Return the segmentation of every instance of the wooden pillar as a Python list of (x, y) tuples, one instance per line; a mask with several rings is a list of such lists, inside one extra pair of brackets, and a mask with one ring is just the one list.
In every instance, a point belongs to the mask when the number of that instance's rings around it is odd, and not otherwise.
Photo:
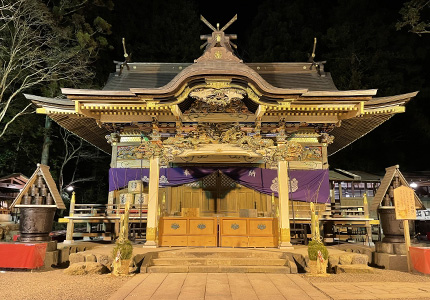
[[(64, 242), (65, 244), (69, 244), (73, 243), (73, 236), (74, 228), (74, 224), (72, 219), (69, 219), (68, 224), (67, 222), (66, 239)], [(73, 217), (74, 215), (75, 201), (75, 192), (73, 192), (72, 195), (70, 205), (69, 213), (69, 217)]]
[(280, 248), (292, 248), (291, 239), (290, 229), (289, 210), (289, 181), (288, 174), (287, 161), (278, 161), (278, 186), (279, 208), (279, 215), (280, 231), (281, 239)]
[[(368, 246), (372, 246), (373, 242), (372, 241), (372, 229), (371, 225), (369, 221), (367, 221), (365, 222), (366, 232), (366, 243)], [(366, 192), (363, 196), (364, 215), (364, 218), (368, 219), (370, 218), (369, 211), (367, 196)]]
[(66, 239), (64, 241), (65, 244), (71, 244), (75, 241), (73, 239), (74, 225), (73, 220), (69, 219), (67, 224)]
[(151, 157), (150, 160), (149, 186), (148, 212), (147, 215), (146, 241), (145, 246), (148, 247), (157, 247), (156, 241), (157, 223), (158, 204), (159, 174), (159, 157)]

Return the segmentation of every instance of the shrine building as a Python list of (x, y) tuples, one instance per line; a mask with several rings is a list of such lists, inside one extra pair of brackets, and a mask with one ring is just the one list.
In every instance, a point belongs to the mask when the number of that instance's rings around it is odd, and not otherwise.
[[(329, 182), (328, 157), (352, 143), (395, 115), (404, 112), (406, 103), (415, 96), (417, 92), (387, 97), (376, 97), (377, 90), (338, 90), (321, 62), (245, 63), (234, 54), (232, 40), (237, 36), (224, 32), (234, 19), (221, 29), (213, 27), (203, 19), (213, 33), (201, 37), (206, 40), (204, 53), (192, 63), (116, 63), (117, 68), (102, 90), (62, 88), (63, 100), (26, 95), (38, 108), (36, 112), (47, 115), (61, 126), (112, 156), (109, 178), (109, 196), (107, 200), (107, 214), (98, 220), (117, 220), (125, 201), (130, 201), (134, 210), (139, 212), (130, 221), (146, 223), (146, 246), (284, 247), (291, 246), (290, 222), (310, 222), (309, 202), (315, 203), (322, 219), (331, 219), (330, 206), (334, 199)], [(369, 221), (369, 215), (359, 215), (357, 221)], [(69, 216), (69, 221), (78, 220), (75, 214)]]

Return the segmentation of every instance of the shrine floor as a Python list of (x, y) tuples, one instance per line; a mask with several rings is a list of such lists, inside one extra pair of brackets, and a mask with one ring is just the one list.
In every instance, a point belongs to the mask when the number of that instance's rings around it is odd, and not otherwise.
[[(273, 300), (278, 299), (317, 299), (321, 300), (328, 299), (430, 299), (430, 286), (427, 276), (427, 281), (413, 282), (383, 281), (384, 272), (396, 273), (397, 271), (390, 271), (380, 270), (381, 281), (373, 281), (373, 276), (366, 281), (338, 281), (340, 275), (331, 275), (324, 279), (297, 274), (215, 273), (161, 273), (139, 274), (127, 282), (112, 295), (109, 300), (155, 299), (159, 300), (168, 299), (203, 299), (208, 300), (217, 299), (244, 299), (248, 300), (259, 299)], [(413, 275), (398, 272), (409, 276)], [(361, 280), (366, 278), (360, 275)]]

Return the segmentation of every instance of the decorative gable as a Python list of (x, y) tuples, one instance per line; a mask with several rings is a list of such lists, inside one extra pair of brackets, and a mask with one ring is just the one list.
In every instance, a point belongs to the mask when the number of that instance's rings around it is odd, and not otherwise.
[(15, 199), (11, 206), (11, 210), (16, 206), (17, 208), (25, 206), (42, 205), (51, 206), (55, 206), (59, 209), (66, 209), (65, 205), (62, 199), (54, 181), (49, 171), (49, 166), (38, 164), (37, 168), (24, 187)]

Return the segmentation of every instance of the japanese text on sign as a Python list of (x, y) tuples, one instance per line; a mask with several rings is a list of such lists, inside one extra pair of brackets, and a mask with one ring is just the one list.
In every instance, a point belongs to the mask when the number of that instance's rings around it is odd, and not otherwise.
[(400, 186), (394, 190), (394, 201), (395, 207), (396, 219), (416, 219), (416, 212), (415, 203), (414, 190), (406, 186)]

